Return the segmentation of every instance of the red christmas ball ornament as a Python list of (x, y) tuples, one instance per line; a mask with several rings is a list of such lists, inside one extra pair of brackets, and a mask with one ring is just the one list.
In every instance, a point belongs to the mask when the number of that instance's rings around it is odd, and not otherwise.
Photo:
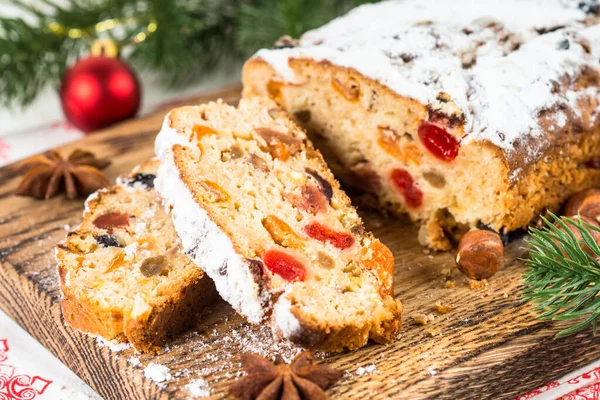
[(91, 56), (80, 60), (65, 73), (60, 91), (61, 104), (67, 120), (77, 127), (85, 132), (97, 130), (132, 117), (137, 113), (140, 105), (141, 92), (139, 83), (133, 71), (124, 62), (117, 58), (101, 56)]

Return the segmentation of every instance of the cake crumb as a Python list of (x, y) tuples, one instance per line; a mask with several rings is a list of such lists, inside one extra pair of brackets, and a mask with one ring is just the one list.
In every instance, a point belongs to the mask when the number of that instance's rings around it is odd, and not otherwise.
[(477, 290), (488, 286), (488, 281), (485, 279), (481, 280), (469, 280), (468, 283), (469, 287), (473, 290)]
[(432, 337), (439, 336), (441, 333), (441, 329), (439, 328), (429, 328), (425, 331)]
[(430, 313), (431, 314), (415, 314), (410, 317), (414, 320), (414, 322), (420, 325), (425, 325), (435, 319), (434, 315)]
[(208, 397), (210, 393), (207, 382), (203, 379), (195, 379), (185, 386), (185, 387), (191, 396), (195, 398)]
[(455, 281), (450, 280), (445, 282), (444, 288), (454, 288), (456, 284)]
[(452, 310), (452, 306), (444, 303), (441, 300), (435, 303), (435, 309), (439, 312), (443, 314), (447, 314), (448, 313)]

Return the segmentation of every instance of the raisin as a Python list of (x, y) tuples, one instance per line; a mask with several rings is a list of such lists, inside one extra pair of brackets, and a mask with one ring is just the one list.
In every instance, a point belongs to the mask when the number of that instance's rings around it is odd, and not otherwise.
[(412, 208), (416, 208), (422, 205), (423, 197), (423, 192), (416, 186), (412, 177), (407, 171), (403, 169), (398, 168), (393, 170), (390, 176), (392, 181), (398, 189), (404, 198), (408, 207)]
[(145, 277), (149, 277), (157, 275), (161, 273), (167, 264), (167, 258), (163, 255), (159, 255), (147, 258), (142, 262), (140, 267), (140, 271)]
[(105, 229), (109, 231), (109, 234), (115, 228), (123, 228), (129, 225), (129, 215), (121, 213), (110, 212), (110, 213), (103, 214), (95, 218), (93, 222), (93, 225), (101, 229)]
[(307, 173), (314, 178), (317, 182), (319, 186), (320, 190), (327, 199), (329, 202), (333, 196), (333, 190), (331, 184), (324, 178), (315, 171), (311, 170), (307, 170)]
[(263, 225), (268, 232), (276, 244), (286, 247), (295, 248), (303, 248), (304, 244), (301, 239), (291, 228), (286, 222), (273, 215), (269, 215), (261, 221)]
[(103, 235), (94, 236), (94, 238), (98, 243), (104, 247), (123, 247), (123, 246), (118, 239), (118, 238), (112, 235), (105, 234)]
[(317, 222), (314, 222), (304, 227), (304, 230), (307, 235), (312, 238), (323, 242), (327, 242), (339, 249), (346, 249), (352, 246), (355, 240), (351, 234), (343, 232), (336, 231)]
[(317, 255), (317, 260), (320, 265), (326, 269), (331, 269), (333, 268), (335, 264), (333, 258), (331, 257), (327, 254), (322, 251), (319, 251)]
[(156, 177), (157, 176), (153, 174), (141, 173), (136, 173), (134, 176), (129, 179), (127, 183), (129, 186), (133, 186), (137, 183), (139, 183), (149, 189), (154, 188), (154, 182)]
[(423, 177), (432, 187), (437, 188), (442, 188), (446, 185), (446, 181), (443, 175), (437, 172), (433, 171), (428, 171), (423, 173)]
[(459, 141), (455, 137), (451, 135), (443, 128), (424, 120), (420, 125), (418, 129), (419, 138), (428, 151), (432, 153), (437, 158), (446, 161), (452, 161), (457, 157), (460, 145)]
[(277, 250), (269, 250), (264, 253), (263, 260), (264, 264), (268, 270), (289, 282), (300, 281), (304, 281), (306, 276), (306, 271), (304, 265), (294, 257), (287, 253)]
[(225, 150), (221, 153), (221, 160), (224, 162), (236, 159), (243, 157), (244, 153), (244, 151), (242, 147), (238, 144), (233, 144), (229, 149)]

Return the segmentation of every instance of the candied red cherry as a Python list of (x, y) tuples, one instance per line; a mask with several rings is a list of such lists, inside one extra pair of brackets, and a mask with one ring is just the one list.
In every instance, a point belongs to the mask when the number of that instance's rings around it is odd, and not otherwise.
[(280, 276), (285, 280), (289, 282), (300, 281), (304, 281), (306, 276), (306, 271), (304, 266), (301, 262), (291, 255), (282, 251), (276, 250), (269, 250), (264, 253), (263, 260), (264, 264), (269, 271)]
[(398, 168), (393, 170), (390, 176), (391, 179), (400, 192), (404, 198), (408, 206), (412, 208), (416, 208), (422, 205), (423, 197), (423, 193), (414, 183), (412, 176), (407, 171), (403, 169)]
[(451, 135), (443, 128), (424, 120), (420, 125), (418, 129), (419, 138), (428, 151), (438, 158), (445, 161), (452, 161), (457, 157), (460, 145), (459, 141), (455, 137)]
[(310, 237), (317, 240), (331, 243), (335, 247), (341, 249), (345, 249), (351, 247), (354, 243), (354, 237), (350, 234), (343, 232), (339, 232), (332, 229), (317, 222), (314, 222), (304, 227), (305, 233)]

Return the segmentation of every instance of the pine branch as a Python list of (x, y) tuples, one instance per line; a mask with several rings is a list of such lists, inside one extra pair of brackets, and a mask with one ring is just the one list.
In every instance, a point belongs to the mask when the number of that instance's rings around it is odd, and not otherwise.
[[(65, 69), (80, 57), (86, 55), (93, 40), (107, 36), (122, 44), (132, 43), (135, 37), (152, 24), (157, 28), (144, 36), (144, 40), (123, 53), (136, 68), (155, 71), (163, 83), (169, 87), (189, 84), (215, 69), (236, 66), (246, 57), (262, 47), (270, 47), (275, 40), (286, 33), (296, 37), (305, 31), (319, 26), (366, 0), (93, 0), (71, 0), (63, 7), (50, 0), (41, 0), (43, 10), (29, 5), (21, 0), (10, 0), (22, 9), (35, 23), (29, 23), (24, 19), (0, 17), (0, 106), (10, 107), (27, 105), (48, 85), (58, 86)], [(98, 29), (98, 22), (117, 20), (118, 29)]]
[[(557, 338), (568, 336), (589, 327), (596, 333), (598, 320), (600, 316), (600, 248), (591, 235), (590, 230), (600, 232), (599, 228), (579, 219), (575, 220), (565, 217), (558, 217), (550, 212), (552, 221), (542, 217), (545, 224), (543, 229), (530, 228), (531, 239), (526, 241), (531, 248), (528, 259), (523, 260), (529, 267), (524, 273), (524, 298), (533, 301), (536, 306), (535, 310), (540, 311), (539, 318), (553, 320), (572, 321), (572, 325), (557, 334)], [(574, 233), (579, 233), (581, 237), (580, 241)]]
[[(280, 37), (284, 34), (297, 38), (304, 32), (318, 27), (357, 6), (364, 3), (374, 2), (371, 0), (280, 0), (276, 1), (268, 0), (258, 0), (256, 1), (242, 4), (240, 11), (240, 17), (239, 40), (241, 44), (252, 52), (257, 49), (270, 46)], [(268, 14), (265, 10), (269, 10)]]

